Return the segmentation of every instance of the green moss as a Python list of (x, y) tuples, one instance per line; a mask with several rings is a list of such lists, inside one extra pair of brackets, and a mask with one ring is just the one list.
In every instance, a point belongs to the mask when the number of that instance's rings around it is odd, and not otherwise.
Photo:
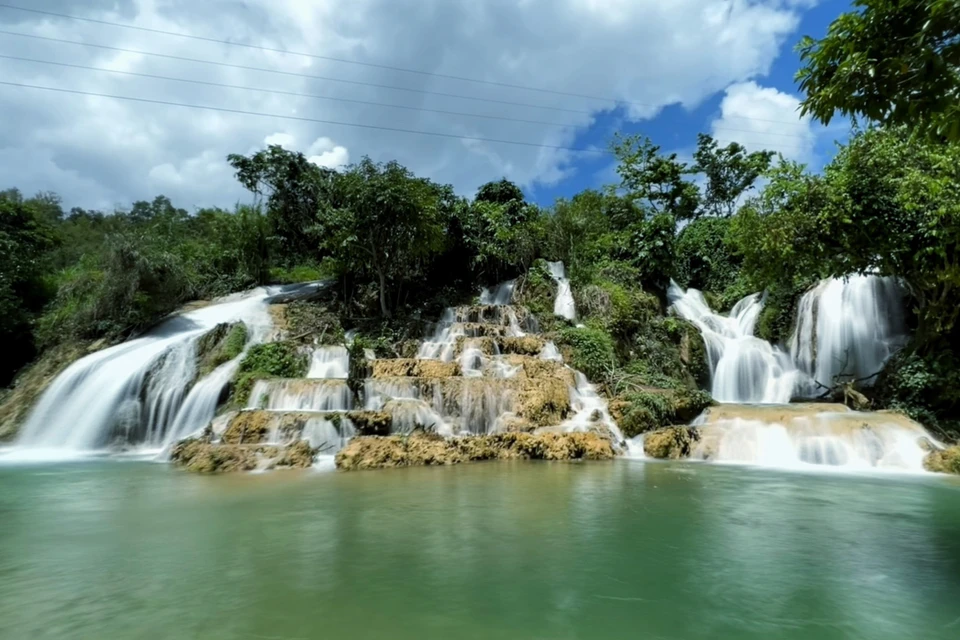
[(246, 404), (254, 384), (257, 380), (273, 378), (299, 378), (306, 375), (309, 364), (309, 359), (305, 354), (300, 352), (296, 344), (289, 342), (275, 342), (252, 346), (246, 356), (241, 362), (236, 383), (234, 389), (234, 401), (241, 405)]
[(629, 393), (611, 403), (611, 410), (625, 436), (630, 437), (671, 425), (690, 422), (713, 402), (709, 394), (703, 391), (684, 388), (671, 390), (665, 389), (651, 389)]
[(541, 329), (546, 332), (554, 331), (568, 324), (565, 320), (554, 315), (554, 305), (557, 292), (557, 285), (550, 275), (545, 262), (539, 259), (518, 281), (515, 290), (514, 296), (516, 304), (524, 306), (535, 316)]
[(277, 284), (294, 284), (322, 280), (330, 276), (329, 269), (322, 266), (312, 265), (298, 265), (290, 267), (275, 267), (270, 269), (269, 273), (271, 282)]
[(241, 322), (233, 324), (220, 324), (200, 338), (197, 345), (198, 373), (200, 377), (207, 375), (221, 365), (239, 356), (242, 352), (247, 340), (247, 327)]
[(613, 340), (609, 333), (600, 328), (592, 327), (566, 328), (560, 332), (560, 343), (570, 347), (572, 352), (572, 366), (582, 372), (592, 381), (598, 382), (603, 381), (616, 366), (617, 362)]

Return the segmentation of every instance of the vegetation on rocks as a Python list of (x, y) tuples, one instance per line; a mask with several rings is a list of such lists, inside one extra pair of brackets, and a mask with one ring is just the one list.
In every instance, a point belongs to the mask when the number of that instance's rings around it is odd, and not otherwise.
[(221, 365), (238, 357), (242, 352), (247, 340), (247, 329), (243, 323), (221, 323), (202, 336), (197, 343), (198, 376), (202, 377), (208, 374)]
[(309, 364), (309, 357), (293, 342), (274, 342), (256, 345), (250, 348), (240, 364), (233, 394), (234, 402), (241, 405), (246, 403), (256, 380), (275, 378), (299, 378), (306, 375)]

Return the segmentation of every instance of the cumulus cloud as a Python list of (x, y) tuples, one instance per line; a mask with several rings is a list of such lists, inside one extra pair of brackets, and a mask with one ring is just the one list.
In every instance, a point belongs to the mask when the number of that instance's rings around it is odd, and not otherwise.
[[(163, 192), (182, 206), (229, 205), (245, 196), (225, 160), (226, 154), (261, 148), (268, 139), (302, 151), (315, 163), (336, 168), (367, 154), (377, 161), (396, 159), (415, 171), (468, 193), (487, 180), (505, 176), (527, 187), (555, 183), (574, 172), (579, 153), (550, 147), (570, 147), (600, 112), (621, 105), (632, 119), (650, 118), (670, 103), (691, 107), (730, 85), (721, 119), (760, 113), (738, 98), (736, 87), (749, 92), (749, 80), (766, 73), (810, 0), (483, 0), (317, 0), (209, 0), (53, 0), (22, 5), (252, 45), (502, 83), (493, 85), (193, 40), (0, 9), (0, 29), (223, 63), (231, 67), (0, 35), (0, 54), (147, 74), (284, 92), (280, 94), (0, 59), (0, 72), (6, 81), (234, 110), (209, 111), (7, 86), (0, 87), (0, 119), (15, 126), (0, 127), (0, 172), (24, 190), (57, 189), (72, 206), (107, 207)], [(331, 122), (436, 132), (471, 140), (336, 125)], [(755, 85), (752, 94), (781, 119), (786, 107)], [(544, 88), (598, 99), (516, 89), (502, 84)], [(484, 142), (475, 138), (520, 141), (534, 146)], [(416, 90), (475, 97), (486, 101), (420, 93)], [(284, 75), (237, 67), (256, 67), (288, 72)], [(298, 121), (236, 111), (295, 117)], [(404, 110), (360, 102), (402, 105)], [(346, 81), (316, 80), (303, 75)], [(765, 132), (784, 131), (781, 124)], [(437, 111), (475, 114), (470, 117)]]
[(720, 116), (712, 121), (712, 130), (715, 138), (738, 142), (751, 151), (770, 149), (778, 151), (785, 157), (802, 162), (811, 162), (817, 134), (809, 117), (799, 117), (799, 97), (768, 87), (763, 87), (752, 81), (733, 84), (727, 88), (720, 106)]

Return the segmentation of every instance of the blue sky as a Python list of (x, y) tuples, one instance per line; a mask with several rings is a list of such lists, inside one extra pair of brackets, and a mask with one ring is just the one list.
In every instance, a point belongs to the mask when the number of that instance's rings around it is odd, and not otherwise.
[[(711, 132), (710, 124), (718, 115), (723, 93), (719, 91), (690, 111), (676, 104), (665, 108), (654, 118), (639, 122), (624, 122), (622, 109), (606, 113), (588, 130), (579, 135), (573, 146), (579, 148), (607, 145), (613, 131), (648, 136), (666, 152), (677, 152), (679, 156), (689, 155), (695, 145), (698, 132)], [(805, 11), (796, 32), (783, 45), (768, 74), (754, 78), (759, 83), (799, 97), (799, 90), (794, 78), (801, 62), (794, 46), (804, 34), (818, 39), (826, 34), (829, 24), (841, 13), (850, 10), (850, 3), (843, 0), (826, 0)], [(538, 185), (525, 191), (530, 200), (545, 206), (550, 204), (560, 197), (568, 198), (585, 189), (596, 188), (617, 180), (610, 159), (604, 155), (589, 156), (583, 153), (575, 164), (575, 173), (555, 185), (549, 186)], [(828, 130), (820, 130), (814, 141), (813, 154), (808, 164), (812, 170), (819, 170), (834, 154), (836, 142), (843, 142), (846, 138), (847, 125), (843, 122), (835, 122)], [(783, 136), (775, 138), (766, 137), (770, 150), (790, 152), (794, 138)], [(720, 140), (722, 135), (736, 137), (736, 132), (715, 135)]]

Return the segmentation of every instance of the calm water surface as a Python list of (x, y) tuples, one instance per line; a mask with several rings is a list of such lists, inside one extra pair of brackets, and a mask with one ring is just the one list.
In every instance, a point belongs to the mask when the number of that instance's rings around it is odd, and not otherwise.
[(0, 467), (0, 638), (219, 639), (407, 638), (668, 639), (713, 638), (960, 639), (960, 482), (946, 478), (898, 478), (788, 474), (732, 467), (619, 461), (593, 464), (502, 463), (347, 474), (301, 473), (207, 478), (184, 474), (153, 463), (103, 462), (57, 466)]

